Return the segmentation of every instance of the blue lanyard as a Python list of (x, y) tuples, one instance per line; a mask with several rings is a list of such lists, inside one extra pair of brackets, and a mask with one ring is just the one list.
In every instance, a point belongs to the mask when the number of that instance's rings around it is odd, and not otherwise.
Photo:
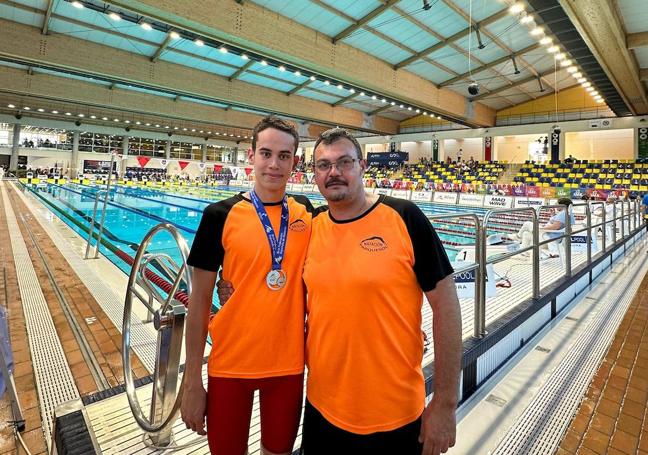
[(272, 270), (281, 270), (281, 264), (284, 255), (288, 232), (288, 221), (289, 215), (287, 197), (283, 197), (279, 236), (277, 238), (264, 206), (254, 190), (250, 190), (250, 198), (265, 231), (270, 247), (273, 264), (272, 265)]

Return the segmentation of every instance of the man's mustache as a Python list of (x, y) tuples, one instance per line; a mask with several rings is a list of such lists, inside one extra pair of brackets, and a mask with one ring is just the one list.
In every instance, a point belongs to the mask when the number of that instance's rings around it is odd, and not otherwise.
[(330, 179), (325, 183), (325, 187), (327, 188), (332, 185), (337, 184), (348, 186), (346, 182), (340, 179)]

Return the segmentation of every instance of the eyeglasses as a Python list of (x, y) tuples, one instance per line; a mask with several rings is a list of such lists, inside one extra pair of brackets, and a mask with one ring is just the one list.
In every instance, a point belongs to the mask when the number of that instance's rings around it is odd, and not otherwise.
[(329, 172), (334, 165), (340, 173), (351, 170), (358, 159), (349, 158), (348, 157), (341, 158), (335, 162), (326, 161), (326, 160), (317, 161), (314, 166), (317, 171), (323, 173)]

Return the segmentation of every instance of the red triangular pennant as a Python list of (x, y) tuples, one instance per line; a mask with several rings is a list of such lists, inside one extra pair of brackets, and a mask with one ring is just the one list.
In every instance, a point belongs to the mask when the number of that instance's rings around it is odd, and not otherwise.
[(178, 161), (179, 165), (181, 170), (183, 170), (191, 163), (188, 161)]
[(137, 159), (139, 164), (142, 168), (146, 166), (146, 165), (150, 160), (152, 158), (143, 156), (138, 156)]

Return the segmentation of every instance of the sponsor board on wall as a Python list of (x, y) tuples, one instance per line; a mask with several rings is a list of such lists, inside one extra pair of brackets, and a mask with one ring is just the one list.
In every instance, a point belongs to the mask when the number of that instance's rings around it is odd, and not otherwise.
[(459, 197), (459, 205), (478, 206), (482, 206), (484, 202), (484, 196), (480, 194), (466, 194), (462, 193)]
[(516, 185), (511, 188), (511, 193), (515, 196), (519, 197), (527, 195), (526, 190), (526, 186), (524, 185)]
[(293, 188), (293, 184), (291, 183), (287, 183), (286, 185), (286, 189), (287, 193), (288, 191), (292, 191)]
[(434, 193), (433, 200), (435, 202), (450, 204), (456, 204), (457, 202), (457, 193), (453, 193), (443, 192), (438, 191)]
[(305, 190), (303, 189), (304, 185), (303, 184), (295, 183), (293, 183), (292, 186), (292, 191), (295, 192), (302, 192)]
[(376, 188), (374, 192), (374, 194), (376, 194), (390, 196), (392, 192), (392, 189), (388, 188)]
[(231, 180), (230, 182), (230, 186), (241, 187), (243, 187), (243, 181), (239, 180)]
[(254, 182), (250, 181), (242, 181), (241, 186), (244, 188), (252, 188), (254, 186)]
[(395, 198), (402, 199), (409, 199), (409, 193), (411, 193), (407, 190), (392, 190), (391, 196)]
[(427, 202), (431, 202), (432, 200), (433, 193), (429, 191), (413, 191), (411, 194), (411, 201)]
[(304, 184), (303, 187), (303, 192), (313, 192), (313, 189), (314, 185), (312, 184)]
[(538, 208), (545, 204), (544, 198), (532, 197), (518, 197), (520, 198), (515, 198), (514, 207), (515, 208), (523, 207), (527, 207)]
[(487, 195), (484, 199), (484, 207), (503, 208), (511, 208), (513, 203), (513, 197), (507, 196)]

